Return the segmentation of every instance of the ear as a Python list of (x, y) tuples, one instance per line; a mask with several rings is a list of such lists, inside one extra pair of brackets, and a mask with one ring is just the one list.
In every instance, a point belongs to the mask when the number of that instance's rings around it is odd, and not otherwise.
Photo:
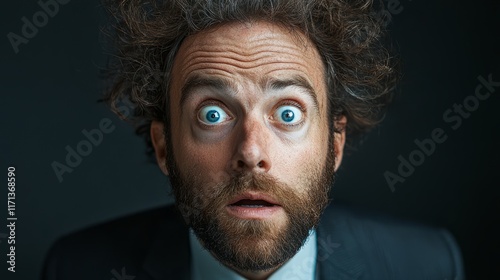
[(168, 176), (168, 171), (166, 163), (166, 144), (164, 134), (164, 126), (163, 122), (157, 121), (152, 121), (150, 129), (150, 133), (152, 144), (154, 148), (157, 162), (161, 170), (164, 174)]
[(344, 148), (346, 139), (346, 134), (345, 127), (346, 129), (347, 120), (345, 116), (341, 116), (336, 120), (334, 125), (339, 132), (335, 132), (334, 135), (333, 139), (334, 143), (336, 160), (335, 161), (335, 172), (338, 169), (342, 161)]

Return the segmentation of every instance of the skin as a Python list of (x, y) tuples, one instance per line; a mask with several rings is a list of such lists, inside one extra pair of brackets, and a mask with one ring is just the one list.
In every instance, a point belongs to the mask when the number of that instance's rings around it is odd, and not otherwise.
[[(266, 173), (286, 184), (290, 190), (299, 194), (304, 192), (304, 174), (310, 174), (312, 170), (320, 170), (324, 167), (329, 138), (328, 127), (326, 82), (322, 60), (312, 42), (304, 35), (265, 21), (257, 21), (249, 23), (227, 23), (201, 32), (186, 38), (177, 53), (172, 70), (172, 80), (170, 92), (171, 138), (177, 164), (182, 174), (201, 174), (206, 181), (199, 186), (199, 192), (210, 193), (210, 187), (217, 183), (218, 175), (229, 175), (239, 173)], [(151, 126), (151, 136), (160, 168), (167, 176), (164, 124), (155, 120)], [(336, 157), (335, 170), (340, 165), (345, 141), (345, 132), (335, 133), (334, 141)], [(279, 267), (268, 271), (236, 271), (249, 279), (265, 279)], [(310, 94), (304, 87), (295, 85), (271, 88), (270, 84), (276, 80), (299, 80), (310, 87)], [(286, 214), (280, 213), (269, 218), (279, 230), (286, 221)], [(215, 109), (221, 118), (214, 124), (207, 122), (206, 112)], [(294, 114), (293, 126), (282, 120), (283, 110), (291, 110)], [(223, 88), (205, 83), (209, 80), (226, 81)], [(346, 120), (343, 116), (335, 123), (339, 127), (345, 127)], [(190, 85), (186, 97), (180, 98), (186, 85)], [(192, 82), (195, 77), (199, 83)]]

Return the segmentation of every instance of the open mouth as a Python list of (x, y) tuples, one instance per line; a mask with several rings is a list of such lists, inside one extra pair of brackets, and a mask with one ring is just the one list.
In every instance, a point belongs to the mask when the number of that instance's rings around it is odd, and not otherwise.
[(238, 201), (235, 203), (229, 205), (232, 206), (236, 206), (253, 208), (266, 207), (271, 207), (276, 206), (278, 205), (269, 202), (265, 200), (256, 200), (246, 199), (242, 199)]
[(260, 193), (248, 192), (234, 198), (227, 206), (227, 210), (231, 215), (241, 219), (268, 219), (277, 215), (281, 212), (283, 212), (283, 209), (273, 197)]

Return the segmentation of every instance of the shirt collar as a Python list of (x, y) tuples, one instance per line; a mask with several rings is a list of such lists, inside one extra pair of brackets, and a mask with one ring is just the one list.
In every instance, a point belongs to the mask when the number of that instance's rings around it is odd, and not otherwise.
[[(311, 280), (315, 279), (316, 267), (317, 243), (316, 230), (311, 230), (310, 234), (305, 243), (297, 253), (281, 267), (268, 278), (268, 280), (303, 279)], [(191, 272), (192, 270), (192, 280), (206, 280), (210, 279), (233, 280), (243, 280), (245, 279), (234, 271), (223, 265), (218, 261), (206, 250), (202, 246), (192, 230), (189, 235), (192, 260)]]

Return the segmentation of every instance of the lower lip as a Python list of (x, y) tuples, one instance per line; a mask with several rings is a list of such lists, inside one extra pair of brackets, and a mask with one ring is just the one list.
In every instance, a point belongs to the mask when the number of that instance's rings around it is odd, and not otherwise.
[(278, 214), (283, 211), (283, 208), (279, 206), (275, 206), (253, 207), (245, 207), (241, 206), (229, 205), (226, 210), (232, 215), (238, 218), (245, 219), (268, 219)]

